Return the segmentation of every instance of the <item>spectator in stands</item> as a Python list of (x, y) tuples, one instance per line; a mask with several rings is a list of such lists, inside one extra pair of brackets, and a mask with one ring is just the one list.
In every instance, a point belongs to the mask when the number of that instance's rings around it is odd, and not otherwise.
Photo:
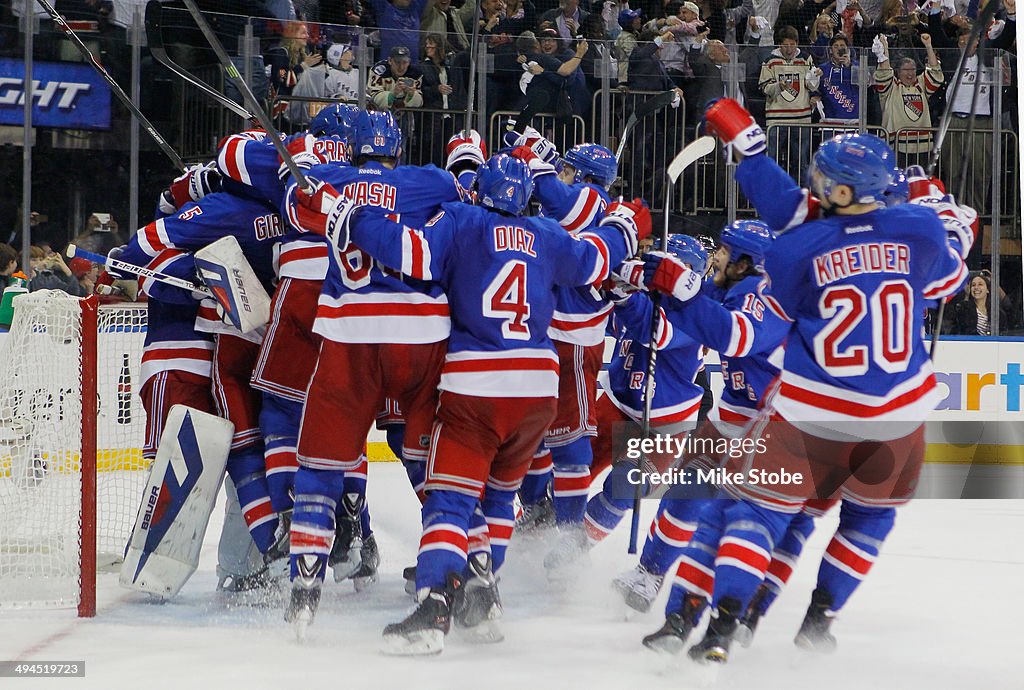
[(419, 67), (411, 64), (410, 50), (405, 46), (399, 45), (391, 48), (388, 59), (379, 62), (371, 69), (367, 88), (369, 97), (376, 108), (382, 110), (410, 108), (417, 108), (423, 106), (423, 96), (422, 92), (423, 74)]
[(774, 33), (781, 4), (781, 0), (744, 0), (738, 12), (734, 15), (737, 26), (745, 25), (747, 39), (747, 43), (769, 47), (774, 46)]
[(360, 0), (332, 0), (328, 2), (322, 2), (319, 11), (319, 20), (325, 24), (339, 25), (358, 26), (363, 24), (363, 6)]
[(284, 113), (288, 106), (286, 102), (275, 100), (292, 94), (293, 90), (304, 71), (321, 63), (323, 58), (319, 52), (311, 53), (309, 49), (309, 29), (305, 22), (294, 21), (287, 24), (278, 44), (266, 50), (263, 55), (264, 63), (269, 70), (271, 98), (274, 102), (274, 115)]
[(899, 167), (904, 168), (909, 165), (925, 163), (933, 138), (928, 128), (932, 127), (929, 97), (937, 91), (944, 81), (942, 70), (932, 46), (930, 34), (923, 34), (921, 38), (927, 50), (928, 62), (924, 70), (918, 74), (917, 63), (910, 57), (899, 58), (894, 66), (890, 61), (888, 41), (884, 35), (877, 36), (872, 48), (878, 61), (874, 76), (874, 87), (880, 96), (882, 108), (882, 124), (896, 153)]
[(78, 282), (81, 296), (87, 296), (93, 294), (98, 276), (100, 271), (99, 266), (86, 259), (79, 257), (75, 257), (70, 261), (68, 265), (74, 277)]
[(534, 5), (530, 2), (519, 2), (514, 5), (514, 12), (510, 13), (510, 6), (503, 0), (481, 0), (478, 20), (480, 28), (480, 35), (494, 59), (494, 71), (490, 76), (487, 90), (488, 102), (488, 111), (501, 110), (518, 110), (521, 106), (522, 93), (519, 87), (523, 72), (514, 38), (522, 33), (536, 29)]
[[(988, 336), (992, 335), (991, 322), (989, 309), (991, 305), (991, 286), (990, 277), (979, 273), (973, 277), (967, 287), (967, 298), (957, 304), (955, 309), (953, 334), (962, 335), (977, 335)], [(1001, 329), (1005, 328), (1009, 323), (1011, 316), (1006, 300), (997, 298), (996, 302), (999, 313)]]
[(55, 289), (64, 291), (75, 296), (84, 296), (78, 281), (59, 253), (48, 251), (39, 246), (33, 245), (31, 249), (30, 260), (32, 272), (29, 284), (30, 292), (45, 289)]
[(4, 243), (0, 243), (0, 289), (6, 286), (12, 274), (18, 270), (18, 264), (19, 254), (11, 245)]
[(556, 31), (559, 38), (566, 42), (575, 38), (579, 35), (584, 20), (588, 13), (579, 8), (579, 0), (559, 0), (558, 8), (547, 11), (540, 16), (540, 25), (544, 26), (549, 23)]
[(810, 56), (799, 48), (798, 41), (799, 34), (793, 26), (783, 26), (777, 33), (778, 46), (762, 64), (759, 79), (759, 88), (766, 98), (766, 118), (769, 152), (790, 174), (797, 174), (805, 168), (810, 152), (811, 131), (807, 128), (793, 125), (803, 125), (811, 123), (812, 95), (816, 96), (820, 84), (821, 70), (815, 67)]
[[(695, 110), (702, 114), (711, 101), (727, 95), (723, 69), (731, 60), (729, 51), (722, 41), (716, 40), (708, 40), (703, 51), (691, 51), (690, 59), (696, 80), (699, 88), (694, 93)], [(737, 100), (743, 102), (742, 87), (737, 95)]]
[(450, 0), (428, 0), (421, 19), (421, 29), (425, 34), (435, 33), (444, 35), (447, 43), (453, 52), (457, 54), (468, 49), (471, 39), (471, 32), (467, 32), (467, 27), (471, 25), (476, 13), (476, 2), (465, 1), (461, 8), (453, 8)]
[[(293, 97), (342, 99), (354, 103), (359, 99), (359, 74), (353, 67), (352, 63), (354, 56), (351, 46), (344, 43), (333, 43), (326, 49), (326, 60), (308, 69), (304, 70), (292, 92)], [(292, 100), (289, 106), (288, 117), (293, 125), (304, 127), (327, 104), (324, 102)]]
[(663, 91), (675, 89), (682, 98), (682, 90), (676, 87), (667, 72), (660, 59), (660, 52), (664, 46), (671, 44), (675, 40), (673, 34), (667, 30), (660, 34), (650, 29), (645, 29), (640, 35), (637, 48), (631, 53), (629, 63), (629, 89), (640, 91)]
[(642, 29), (642, 10), (633, 10), (628, 8), (621, 11), (618, 16), (618, 24), (621, 30), (614, 43), (614, 56), (617, 61), (618, 83), (625, 86), (629, 78), (629, 60), (631, 53), (637, 48), (637, 38)]
[(692, 1), (671, 0), (665, 5), (666, 17), (651, 20), (645, 25), (646, 29), (671, 32), (674, 38), (672, 42), (660, 48), (659, 57), (665, 69), (675, 85), (686, 90), (692, 79), (693, 74), (687, 60), (689, 49), (697, 39), (698, 34), (705, 30), (705, 24), (699, 19), (699, 7)]
[[(580, 68), (584, 77), (587, 97), (585, 104), (577, 104), (576, 112), (581, 115), (585, 116), (589, 113), (592, 95), (601, 89), (600, 66), (605, 52), (609, 49), (609, 45), (602, 17), (597, 13), (585, 16), (581, 29), (581, 35), (588, 43), (588, 49), (582, 60)], [(612, 72), (609, 77), (613, 87), (617, 77), (613, 55), (611, 61)]]
[(574, 53), (558, 52), (558, 34), (552, 29), (544, 29), (539, 39), (531, 32), (525, 32), (517, 38), (516, 45), (522, 60), (531, 76), (525, 88), (526, 103), (515, 119), (508, 122), (508, 129), (522, 133), (537, 113), (548, 112), (563, 114), (559, 101), (567, 89), (569, 80), (576, 75), (582, 81), (579, 66), (588, 49), (588, 44), (585, 39), (578, 42)]
[(127, 239), (120, 231), (116, 221), (109, 213), (94, 213), (88, 218), (85, 230), (71, 241), (75, 245), (91, 252), (106, 255), (112, 249), (127, 243)]
[(819, 87), (823, 116), (821, 120), (823, 124), (857, 125), (860, 114), (860, 102), (859, 86), (853, 74), (859, 71), (859, 63), (853, 59), (848, 37), (841, 33), (835, 33), (829, 42), (828, 47), (829, 58), (822, 66), (822, 77)]
[[(420, 33), (421, 19), (428, 0), (370, 0), (380, 32), (381, 40), (381, 55), (391, 55), (394, 48), (401, 47), (418, 46), (420, 42)], [(418, 62), (418, 56), (410, 56), (410, 61), (414, 64)]]

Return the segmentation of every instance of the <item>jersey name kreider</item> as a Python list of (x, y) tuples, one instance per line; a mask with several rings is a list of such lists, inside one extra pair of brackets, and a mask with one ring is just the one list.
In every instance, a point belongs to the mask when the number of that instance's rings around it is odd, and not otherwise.
[(813, 261), (815, 280), (819, 287), (861, 274), (870, 274), (891, 273), (909, 275), (910, 248), (905, 244), (893, 242), (869, 242), (840, 248), (814, 257)]
[(534, 233), (517, 226), (495, 226), (493, 230), (494, 248), (496, 252), (509, 251), (523, 252), (532, 257), (538, 256), (533, 248), (535, 239)]

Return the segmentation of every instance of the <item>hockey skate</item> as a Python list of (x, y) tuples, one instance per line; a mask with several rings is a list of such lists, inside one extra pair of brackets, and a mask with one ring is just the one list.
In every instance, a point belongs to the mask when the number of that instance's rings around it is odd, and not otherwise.
[(383, 632), (384, 643), (381, 650), (385, 655), (404, 656), (440, 655), (444, 647), (444, 637), (450, 631), (453, 604), (462, 586), (461, 578), (452, 573), (448, 577), (447, 586), (440, 588), (425, 588), (419, 592), (419, 603), (416, 609), (401, 622), (388, 625)]
[(335, 582), (341, 582), (352, 577), (361, 566), (361, 552), (363, 545), (361, 521), (361, 513), (365, 497), (356, 493), (347, 493), (342, 496), (336, 520), (336, 531), (334, 543), (327, 563), (333, 570)]
[(454, 616), (456, 625), (461, 628), (464, 636), (474, 642), (483, 643), (496, 643), (504, 639), (497, 622), (502, 617), (502, 607), (496, 579), (492, 571), (490, 554), (480, 552), (468, 561), (468, 568), (472, 574), (457, 593), (454, 603)]
[(289, 569), (290, 539), (290, 530), (292, 514), (290, 509), (279, 514), (279, 523), (275, 533), (275, 540), (268, 551), (263, 554), (269, 577), (273, 579), (279, 579), (287, 576)]
[(563, 529), (553, 548), (544, 558), (544, 565), (549, 581), (558, 584), (575, 578), (586, 562), (591, 545), (585, 531), (582, 526)]
[(739, 602), (730, 597), (722, 599), (718, 606), (713, 612), (705, 637), (699, 643), (688, 650), (688, 655), (695, 661), (702, 664), (713, 663), (723, 664), (728, 661), (729, 651), (732, 636), (738, 625), (736, 614), (740, 607)]
[(303, 554), (297, 558), (298, 573), (292, 584), (291, 597), (289, 605), (284, 615), (285, 620), (293, 625), (297, 640), (302, 643), (305, 639), (308, 627), (313, 622), (319, 604), (326, 563), (325, 559), (311, 554)]
[(760, 619), (764, 613), (759, 609), (764, 599), (769, 593), (768, 589), (763, 583), (758, 589), (739, 622), (737, 629), (732, 638), (744, 648), (750, 647), (755, 632)]
[(360, 593), (379, 581), (378, 569), (380, 561), (380, 557), (375, 538), (372, 534), (364, 540), (360, 553), (360, 565), (351, 576), (356, 591)]
[(225, 574), (220, 577), (217, 587), (218, 592), (233, 594), (253, 591), (271, 588), (276, 589), (279, 581), (269, 575), (269, 570), (266, 566), (256, 572), (243, 575)]
[(636, 611), (643, 613), (647, 612), (658, 595), (664, 579), (664, 575), (658, 575), (650, 572), (642, 565), (638, 565), (633, 569), (622, 573), (612, 581), (612, 588), (621, 595), (626, 605)]
[(415, 599), (417, 594), (415, 581), (416, 575), (416, 565), (403, 568), (404, 591)]
[(689, 635), (699, 622), (707, 601), (704, 597), (694, 594), (687, 594), (681, 609), (668, 614), (665, 622), (659, 630), (643, 638), (642, 642), (644, 646), (654, 651), (672, 655), (676, 655), (681, 652)]
[(829, 630), (835, 614), (830, 609), (833, 599), (827, 592), (816, 588), (812, 594), (811, 602), (799, 631), (794, 640), (795, 645), (803, 650), (825, 653), (833, 653), (837, 646), (836, 640)]
[(515, 533), (535, 537), (539, 537), (549, 530), (555, 527), (555, 515), (553, 501), (549, 495), (545, 494), (537, 503), (523, 506), (522, 513), (516, 521), (515, 526)]

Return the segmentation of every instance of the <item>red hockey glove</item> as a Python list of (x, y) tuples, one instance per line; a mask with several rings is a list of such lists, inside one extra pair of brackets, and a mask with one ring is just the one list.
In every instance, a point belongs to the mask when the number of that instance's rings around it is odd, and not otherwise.
[(908, 200), (912, 201), (925, 197), (941, 198), (946, 192), (944, 185), (940, 179), (935, 177), (929, 177), (922, 166), (917, 165), (913, 165), (906, 168), (905, 173), (908, 182), (909, 192)]
[(536, 178), (543, 175), (556, 174), (556, 169), (554, 165), (542, 159), (534, 150), (527, 146), (523, 145), (516, 148), (511, 151), (510, 155), (526, 163), (531, 173), (532, 177)]
[[(297, 166), (304, 171), (311, 169), (315, 165), (328, 162), (326, 157), (315, 151), (315, 139), (310, 133), (303, 136), (298, 136), (285, 143), (286, 147)], [(287, 179), (291, 173), (286, 163), (279, 157), (280, 164), (278, 170), (278, 178), (283, 181)]]
[(644, 258), (644, 269), (645, 279), (650, 288), (669, 295), (681, 301), (685, 302), (695, 297), (700, 291), (702, 279), (698, 273), (690, 269), (677, 258), (671, 255), (660, 252), (648, 252)]
[(325, 182), (320, 182), (310, 178), (313, 189), (309, 192), (299, 189), (297, 185), (290, 185), (287, 195), (287, 208), (289, 221), (294, 227), (307, 232), (312, 232), (326, 237), (337, 253), (343, 250), (349, 243), (349, 223), (352, 215), (360, 206), (342, 197), (333, 186)]
[(447, 144), (445, 169), (452, 172), (457, 167), (461, 169), (470, 165), (473, 169), (485, 162), (487, 155), (487, 147), (478, 131), (470, 129), (468, 132), (464, 130), (449, 139)]
[(737, 153), (744, 157), (753, 155), (765, 151), (767, 142), (765, 133), (746, 109), (732, 98), (721, 98), (714, 102), (706, 109), (703, 119), (707, 131), (719, 138), (725, 147), (727, 155), (735, 157)]

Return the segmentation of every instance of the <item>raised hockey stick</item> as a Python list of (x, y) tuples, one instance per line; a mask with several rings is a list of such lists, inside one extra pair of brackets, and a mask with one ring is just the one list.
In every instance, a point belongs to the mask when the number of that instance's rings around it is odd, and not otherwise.
[(219, 39), (201, 13), (194, 0), (183, 0), (186, 7), (216, 55), (221, 64), (242, 95), (246, 107), (255, 114), (260, 124), (267, 133), (268, 137), (299, 186), (304, 192), (311, 193), (314, 189), (285, 146), (271, 120), (231, 60)]
[(187, 290), (202, 294), (207, 297), (216, 297), (205, 285), (199, 284), (133, 264), (82, 249), (73, 244), (68, 244), (65, 254), (70, 258), (81, 257), (95, 263), (108, 267), (120, 272), (133, 274)]
[(258, 118), (252, 113), (193, 75), (170, 59), (165, 47), (162, 32), (162, 3), (158, 0), (148, 0), (145, 11), (145, 28), (148, 48), (154, 59), (187, 83), (193, 86), (235, 114), (257, 123)]
[[(663, 253), (668, 251), (669, 223), (669, 203), (673, 189), (684, 171), (696, 161), (713, 152), (716, 147), (716, 138), (705, 135), (683, 148), (671, 162), (665, 171), (668, 178), (665, 190), (663, 225), (659, 248)], [(649, 356), (644, 384), (644, 404), (641, 423), (641, 434), (644, 439), (650, 437), (650, 422), (654, 391), (654, 381), (657, 357), (657, 335), (660, 325), (661, 294), (655, 290), (651, 295), (652, 309), (650, 337), (648, 346)], [(635, 488), (628, 553), (634, 555), (637, 551), (643, 482), (638, 482)], [(637, 470), (642, 473), (643, 461), (643, 452), (637, 458)]]
[(89, 49), (70, 27), (65, 20), (47, 0), (36, 0), (39, 4), (49, 15), (53, 21), (71, 41), (83, 56), (109, 85), (113, 93), (139, 122), (156, 143), (161, 150), (173, 163), (177, 169), (184, 171), (186, 167), (183, 160), (152, 124), (132, 102), (130, 98), (111, 76)]
[(676, 92), (671, 90), (653, 96), (638, 104), (627, 120), (622, 130), (615, 156), (616, 161), (620, 161), (629, 136), (640, 120), (645, 117), (672, 104), (676, 97)]
[[(982, 78), (980, 73), (983, 65), (981, 57), (984, 40), (982, 33), (992, 20), (1000, 4), (997, 0), (991, 0), (981, 11), (970, 32), (959, 59), (953, 81), (946, 95), (946, 106), (932, 150), (927, 171), (929, 177), (933, 176), (939, 162), (942, 146), (948, 132), (952, 116), (952, 104), (961, 84), (966, 68), (967, 52), (976, 40), (978, 44), (976, 51), (979, 72), (974, 83), (971, 108), (966, 137), (958, 169), (960, 173), (955, 199), (961, 199), (966, 189), (966, 170), (971, 148), (970, 144), (974, 131), (979, 94)], [(930, 344), (929, 357), (934, 362), (945, 312), (946, 300), (942, 299), (939, 304)]]

